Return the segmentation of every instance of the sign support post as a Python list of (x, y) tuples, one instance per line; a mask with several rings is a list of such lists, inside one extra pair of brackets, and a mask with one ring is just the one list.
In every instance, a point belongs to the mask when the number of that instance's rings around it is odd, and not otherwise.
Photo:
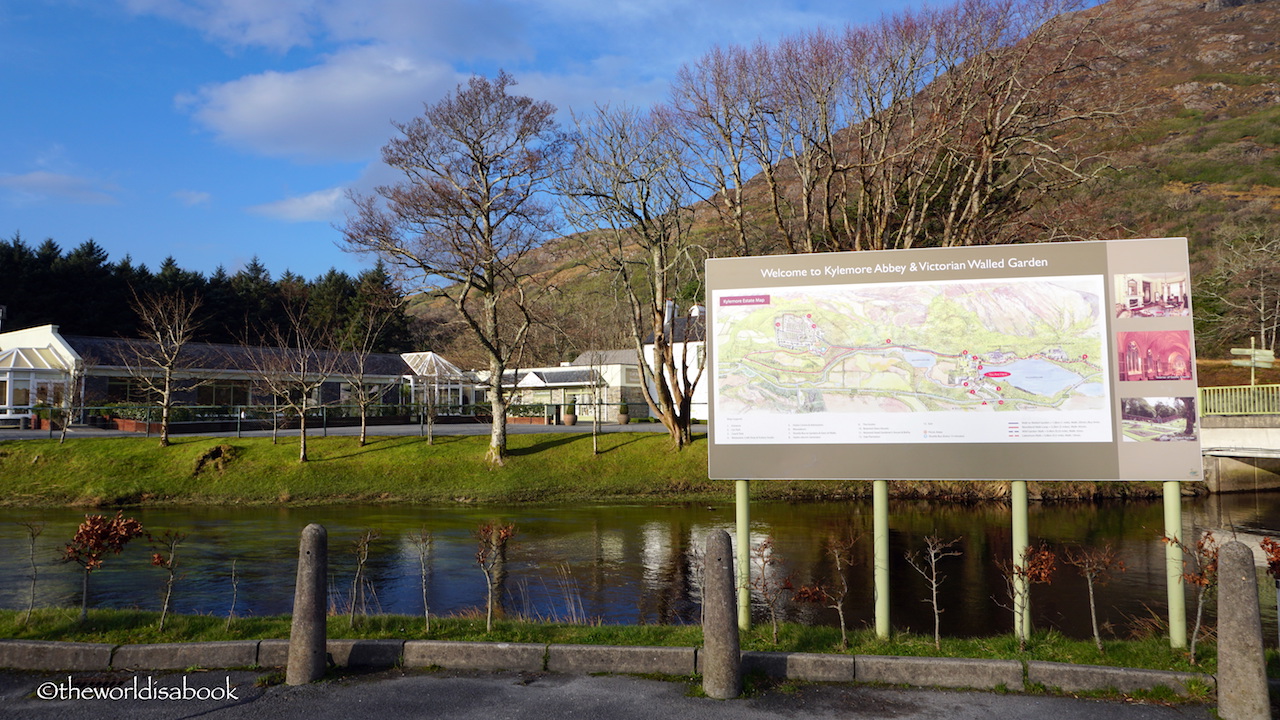
[(738, 613), (738, 626), (740, 630), (748, 630), (751, 624), (750, 601), (750, 539), (749, 480), (738, 478), (735, 482), (736, 490), (736, 505), (737, 555), (736, 562)]
[(875, 599), (874, 618), (877, 637), (881, 639), (888, 639), (890, 632), (890, 594), (889, 547), (888, 480), (876, 478), (873, 482), (873, 527)]
[(1029, 639), (1031, 631), (1029, 596), (1029, 584), (1025, 566), (1029, 547), (1027, 482), (1023, 480), (1011, 481), (1011, 495), (1013, 574), (1012, 582), (1014, 613), (1014, 626), (1015, 636), (1024, 641)]
[(1164, 503), (1166, 564), (1167, 574), (1167, 594), (1169, 611), (1170, 645), (1172, 649), (1186, 649), (1187, 641), (1185, 595), (1183, 585), (1183, 550), (1181, 545), (1182, 523), (1180, 482), (1176, 481), (1165, 481), (1163, 488)]

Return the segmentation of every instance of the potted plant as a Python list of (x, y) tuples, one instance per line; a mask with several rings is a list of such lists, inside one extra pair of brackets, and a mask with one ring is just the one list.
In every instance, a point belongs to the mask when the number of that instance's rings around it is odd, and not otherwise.
[(576, 425), (577, 419), (576, 408), (576, 404), (570, 403), (565, 406), (563, 417), (563, 423), (567, 426), (571, 426)]
[(617, 417), (617, 423), (623, 425), (628, 424), (630, 420), (629, 407), (627, 403), (623, 402), (618, 404)]

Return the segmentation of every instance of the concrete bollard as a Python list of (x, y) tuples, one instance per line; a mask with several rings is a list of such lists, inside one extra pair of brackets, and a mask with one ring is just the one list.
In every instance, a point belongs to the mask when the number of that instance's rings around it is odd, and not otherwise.
[(741, 658), (737, 615), (735, 578), (733, 568), (733, 550), (728, 532), (721, 530), (712, 533), (707, 540), (704, 560), (703, 611), (704, 656), (702, 662), (704, 692), (713, 699), (730, 699), (738, 697), (742, 691)]
[(1253, 555), (1250, 549), (1238, 540), (1222, 545), (1219, 553), (1218, 670), (1217, 679), (1218, 713), (1225, 720), (1265, 720), (1271, 716), (1262, 640), (1259, 603)]
[(286, 683), (290, 685), (306, 684), (322, 677), (326, 671), (327, 611), (327, 532), (323, 526), (313, 523), (302, 529), (286, 675)]

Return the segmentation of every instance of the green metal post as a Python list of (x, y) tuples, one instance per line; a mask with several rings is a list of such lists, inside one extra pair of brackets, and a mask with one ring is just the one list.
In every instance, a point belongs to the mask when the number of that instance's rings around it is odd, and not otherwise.
[(1172, 649), (1185, 649), (1188, 643), (1186, 623), (1186, 608), (1183, 584), (1182, 532), (1181, 491), (1179, 481), (1166, 481), (1163, 485), (1165, 529), (1166, 570), (1167, 574), (1167, 594), (1169, 610), (1170, 644)]
[(874, 618), (877, 637), (881, 639), (888, 639), (890, 632), (890, 594), (888, 484), (887, 480), (879, 479), (873, 481), (873, 535), (874, 557)]
[[(1013, 562), (1016, 569), (1021, 569), (1024, 565), (1029, 544), (1027, 484), (1025, 480), (1011, 481), (1012, 542)], [(1025, 575), (1015, 571), (1013, 582), (1013, 600), (1015, 616), (1014, 623), (1015, 635), (1024, 641), (1030, 637), (1031, 627), (1029, 601), (1029, 584)]]
[(751, 623), (750, 600), (750, 521), (749, 498), (749, 480), (741, 479), (736, 481), (736, 509), (737, 535), (736, 562), (738, 610), (738, 625), (741, 630), (749, 630)]

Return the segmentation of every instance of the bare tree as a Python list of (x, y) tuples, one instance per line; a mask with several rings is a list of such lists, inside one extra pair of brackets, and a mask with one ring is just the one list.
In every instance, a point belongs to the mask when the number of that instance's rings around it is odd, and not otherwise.
[(774, 145), (768, 137), (771, 125), (768, 111), (771, 86), (757, 68), (757, 62), (769, 52), (761, 45), (753, 50), (732, 46), (727, 48), (714, 48), (700, 59), (678, 70), (671, 92), (671, 111), (678, 124), (678, 137), (687, 147), (695, 163), (690, 178), (711, 196), (710, 202), (733, 233), (732, 252), (741, 256), (767, 253), (770, 249), (760, 237), (759, 219), (753, 214), (746, 186), (751, 178), (761, 171), (771, 178), (777, 158), (770, 153), (762, 157), (761, 150), (773, 151)]
[(297, 417), (299, 426), (299, 462), (308, 462), (307, 423), (307, 411), (319, 405), (318, 391), (333, 375), (340, 355), (330, 350), (333, 345), (328, 328), (316, 327), (306, 321), (306, 299), (295, 298), (283, 304), (285, 323), (271, 326), (265, 331), (270, 347), (244, 347), (251, 361), (255, 382), (273, 397), (273, 407), (286, 409)]
[(1086, 581), (1093, 635), (1096, 647), (1100, 654), (1105, 652), (1099, 629), (1095, 597), (1095, 587), (1104, 585), (1109, 581), (1111, 573), (1116, 571), (1125, 572), (1125, 565), (1112, 545), (1108, 544), (1101, 548), (1080, 546), (1076, 549), (1068, 548), (1065, 555), (1065, 562), (1075, 568)]
[(925, 537), (925, 549), (923, 554), (917, 551), (908, 551), (906, 555), (909, 564), (924, 578), (930, 589), (930, 597), (922, 601), (929, 603), (933, 612), (935, 649), (940, 649), (940, 616), (944, 611), (941, 607), (939, 597), (939, 589), (947, 577), (940, 572), (938, 565), (941, 560), (950, 557), (957, 557), (962, 554), (960, 550), (952, 549), (962, 538), (945, 541), (935, 535)]
[(352, 551), (356, 559), (356, 568), (353, 581), (349, 612), (349, 628), (355, 628), (357, 612), (362, 616), (368, 615), (367, 592), (372, 590), (371, 584), (368, 580), (366, 571), (370, 552), (373, 544), (381, 538), (381, 530), (374, 528), (367, 528), (352, 542)]
[[(1020, 558), (997, 561), (997, 566), (1005, 581), (1005, 589), (1010, 605), (998, 604), (1014, 612), (1015, 618), (1024, 617), (1030, 612), (1030, 587), (1035, 584), (1051, 584), (1056, 566), (1056, 554), (1043, 543), (1037, 547), (1028, 546), (1024, 548)], [(1015, 627), (1014, 631), (1019, 643), (1019, 651), (1025, 651), (1029, 639), (1022, 629)]]
[(153, 403), (160, 408), (160, 446), (170, 446), (170, 423), (175, 393), (193, 388), (208, 381), (196, 379), (183, 371), (191, 366), (192, 360), (184, 350), (200, 326), (197, 314), (202, 304), (199, 297), (173, 292), (140, 296), (135, 295), (132, 305), (140, 321), (140, 342), (131, 343), (123, 359), (130, 374)]
[(803, 586), (794, 592), (796, 601), (817, 603), (837, 611), (841, 632), (841, 649), (849, 648), (847, 625), (845, 613), (845, 604), (851, 590), (846, 573), (857, 561), (854, 551), (864, 533), (851, 526), (840, 528), (833, 528), (828, 531), (825, 542), (827, 555), (832, 559), (834, 580), (828, 583), (816, 583), (811, 586)]
[(434, 536), (432, 532), (423, 527), (419, 532), (410, 532), (407, 537), (417, 553), (418, 557), (420, 574), (420, 587), (423, 604), (424, 620), (424, 632), (430, 633), (431, 627), (431, 622), (429, 596), (429, 583), (434, 552)]
[(189, 536), (185, 533), (173, 530), (166, 530), (158, 536), (150, 536), (153, 546), (158, 550), (152, 554), (152, 565), (164, 569), (167, 573), (163, 593), (161, 614), (158, 625), (158, 631), (163, 633), (171, 602), (173, 589), (178, 576), (177, 572), (178, 566), (177, 549)]
[[(716, 49), (679, 73), (671, 95), (686, 143), (699, 160), (700, 182), (734, 235), (737, 253), (746, 251), (752, 207), (768, 206), (774, 230), (789, 252), (968, 245), (1070, 235), (1070, 228), (1047, 227), (1048, 215), (1033, 216), (1031, 209), (1104, 171), (1106, 159), (1080, 153), (1082, 128), (1123, 116), (1131, 106), (1122, 93), (1078, 92), (1079, 82), (1112, 56), (1093, 31), (1097, 18), (1086, 13), (1059, 15), (1079, 7), (1076, 0), (1049, 0), (1030, 4), (1012, 0), (961, 0), (951, 7), (900, 12), (841, 32), (818, 30), (787, 37), (772, 47)], [(751, 196), (742, 174), (756, 168), (766, 197)]]
[(60, 427), (59, 444), (63, 444), (66, 438), (67, 430), (76, 414), (83, 409), (85, 402), (85, 395), (84, 384), (89, 372), (96, 364), (96, 358), (82, 358), (73, 363), (68, 376), (64, 410), (65, 415)]
[[(696, 277), (700, 249), (691, 236), (692, 215), (686, 208), (692, 198), (685, 182), (688, 160), (674, 135), (668, 113), (601, 107), (591, 117), (577, 120), (578, 132), (572, 169), (563, 176), (561, 186), (571, 221), (586, 230), (588, 264), (613, 275), (629, 306), (630, 335), (644, 379), (643, 392), (652, 414), (664, 424), (678, 450), (691, 443), (692, 398), (704, 368), (697, 358), (690, 364), (688, 341), (677, 357), (678, 340), (667, 300), (674, 297), (683, 283)], [(646, 358), (646, 341), (653, 346), (652, 359)]]
[(475, 533), (477, 543), (476, 562), (485, 578), (486, 584), (486, 632), (491, 632), (494, 614), (495, 604), (505, 570), (506, 555), (509, 542), (516, 533), (516, 524), (503, 524), (495, 521), (481, 524)]
[(1280, 244), (1280, 234), (1274, 226), (1244, 227), (1225, 225), (1215, 233), (1219, 241), (1208, 252), (1208, 271), (1196, 280), (1196, 295), (1209, 301), (1197, 306), (1197, 314), (1202, 316), (1210, 338), (1222, 347), (1256, 333), (1260, 348), (1275, 350), (1280, 332)]
[(24, 626), (29, 623), (33, 611), (36, 598), (36, 589), (39, 570), (36, 558), (36, 547), (38, 538), (42, 534), (45, 527), (44, 522), (30, 521), (18, 521), (27, 531), (29, 543), (29, 561), (31, 569), (31, 581), (28, 607), (25, 613), (23, 621)]
[(836, 132), (848, 121), (842, 105), (848, 96), (845, 87), (851, 68), (838, 37), (820, 29), (803, 35), (783, 39), (772, 56), (773, 114), (780, 131), (777, 136), (783, 149), (783, 167), (791, 177), (791, 192), (786, 199), (775, 198), (774, 207), (779, 210), (785, 203), (790, 205), (789, 223), (775, 213), (775, 218), (790, 247), (810, 253), (837, 249), (836, 214), (841, 201), (836, 192)]
[(489, 461), (500, 466), (506, 457), (506, 393), (502, 376), (530, 329), (532, 296), (541, 290), (524, 275), (520, 262), (552, 229), (552, 211), (543, 200), (566, 146), (551, 104), (507, 93), (516, 80), (502, 71), (494, 79), (475, 77), (439, 102), (426, 105), (422, 116), (396, 126), (402, 134), (383, 147), (382, 160), (405, 175), (399, 184), (377, 187), (375, 196), (351, 195), (356, 208), (343, 229), (347, 250), (372, 253), (396, 270), (402, 284), (449, 300), (489, 358), (489, 400), (493, 413)]
[(364, 447), (367, 443), (368, 415), (372, 406), (381, 402), (391, 387), (369, 382), (371, 359), (383, 330), (387, 325), (395, 308), (395, 304), (385, 305), (370, 302), (356, 309), (355, 314), (338, 345), (345, 352), (336, 366), (337, 373), (346, 380), (349, 389), (347, 399), (354, 402), (358, 408), (360, 416), (359, 446)]
[(756, 591), (764, 603), (769, 614), (772, 628), (772, 643), (778, 645), (781, 614), (785, 603), (794, 595), (795, 589), (791, 574), (784, 574), (785, 561), (775, 550), (775, 542), (772, 536), (766, 536), (750, 550), (750, 559), (754, 568), (750, 575), (750, 588)]

